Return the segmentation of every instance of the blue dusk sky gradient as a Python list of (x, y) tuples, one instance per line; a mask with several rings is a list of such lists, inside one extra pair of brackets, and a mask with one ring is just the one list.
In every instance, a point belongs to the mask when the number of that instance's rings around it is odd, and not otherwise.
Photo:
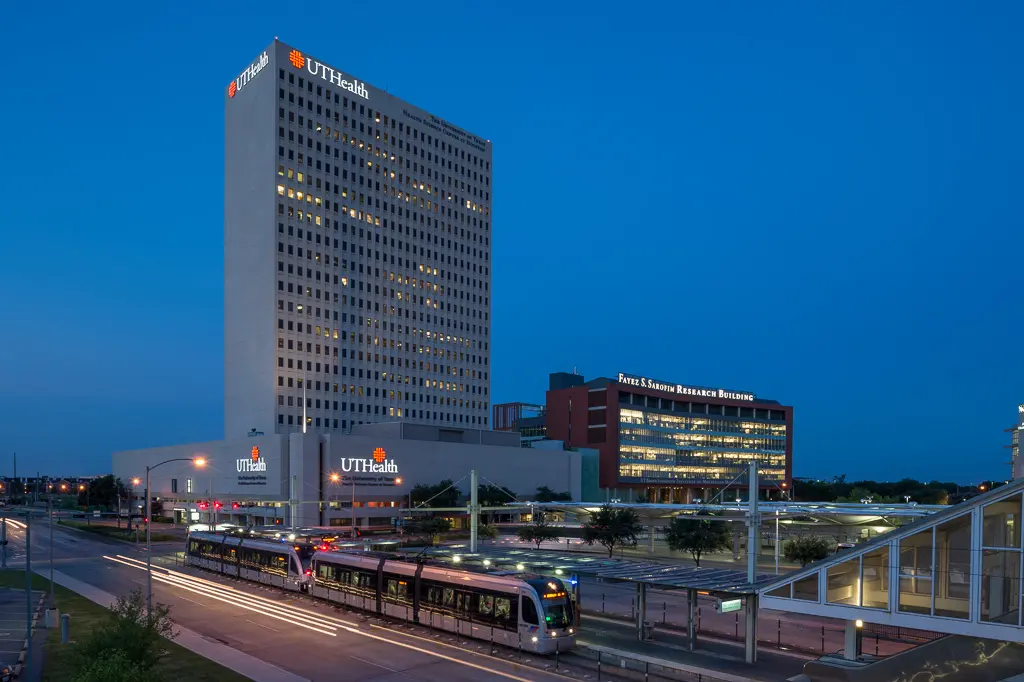
[(747, 390), (795, 406), (795, 475), (976, 480), (1009, 475), (1006, 429), (1022, 401), (1020, 275), (1022, 236), (1022, 4), (1013, 2), (411, 3), (49, 3), (4, 3), (0, 16), (5, 32), (3, 214), (0, 283), (4, 304), (0, 364), (0, 473), (10, 474), (9, 453), (17, 450), (22, 470), (82, 474), (110, 471), (111, 451), (221, 438), (223, 382), (223, 89), (276, 37), (494, 142), (492, 401), (543, 401), (548, 372), (576, 368), (588, 378), (625, 371), (671, 381)]

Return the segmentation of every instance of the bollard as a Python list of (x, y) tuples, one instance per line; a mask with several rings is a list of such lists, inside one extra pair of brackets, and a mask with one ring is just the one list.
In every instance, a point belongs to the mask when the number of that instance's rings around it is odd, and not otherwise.
[(667, 602), (663, 601), (663, 625), (666, 625), (667, 621)]
[(69, 643), (70, 615), (66, 613), (61, 615), (61, 643), (65, 644)]
[(821, 628), (821, 649), (823, 653), (825, 650), (825, 629), (823, 625)]
[(602, 600), (601, 613), (605, 613), (605, 595), (606, 594), (602, 593)]
[(734, 637), (738, 638), (738, 628), (739, 612), (736, 612), (735, 617)]
[(645, 682), (648, 682), (649, 678), (649, 662), (645, 662), (645, 666), (644, 679)]
[(635, 619), (635, 614), (636, 602), (635, 598), (631, 598), (631, 619)]
[(556, 640), (555, 663), (555, 671), (557, 674), (559, 667), (559, 642), (557, 638)]
[(875, 637), (875, 655), (878, 656), (879, 652), (879, 636), (876, 632)]
[(597, 664), (597, 682), (600, 682), (601, 672), (601, 653), (602, 652), (598, 651)]
[(777, 628), (778, 632), (777, 637), (777, 647), (781, 647), (781, 619), (777, 619)]

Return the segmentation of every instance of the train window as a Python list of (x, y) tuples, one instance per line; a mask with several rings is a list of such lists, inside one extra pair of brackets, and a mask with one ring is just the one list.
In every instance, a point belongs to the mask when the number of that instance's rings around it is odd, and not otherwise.
[(450, 608), (454, 606), (455, 599), (454, 592), (453, 588), (444, 588), (443, 599), (443, 605)]
[(494, 597), (491, 595), (486, 595), (483, 594), (479, 595), (478, 612), (483, 615), (492, 615), (494, 611)]
[(500, 597), (494, 600), (494, 612), (496, 617), (500, 619), (508, 619), (511, 611), (511, 604), (510, 599)]
[(522, 619), (524, 623), (532, 625), (538, 625), (538, 616), (536, 607), (532, 599), (525, 595), (523, 595), (522, 602)]
[(334, 568), (327, 564), (320, 563), (317, 567), (317, 575), (319, 579), (326, 580), (332, 580), (333, 578), (331, 569)]

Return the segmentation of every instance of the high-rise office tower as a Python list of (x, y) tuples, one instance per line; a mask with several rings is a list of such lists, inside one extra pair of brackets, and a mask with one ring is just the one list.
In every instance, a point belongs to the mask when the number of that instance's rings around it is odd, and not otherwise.
[(225, 105), (225, 438), (238, 437), (253, 430), (270, 434), (300, 431), (345, 432), (355, 423), (402, 420), (452, 426), (487, 427), (490, 397), (491, 221), (491, 143), (277, 40), (226, 87)]

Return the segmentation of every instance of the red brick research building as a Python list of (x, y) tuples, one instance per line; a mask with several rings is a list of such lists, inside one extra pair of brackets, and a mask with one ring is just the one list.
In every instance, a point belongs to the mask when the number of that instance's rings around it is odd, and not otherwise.
[[(771, 492), (790, 488), (792, 471), (793, 408), (746, 392), (671, 383), (620, 373), (614, 378), (603, 377), (587, 381), (578, 374), (556, 373), (550, 376), (550, 388), (546, 395), (546, 437), (574, 446), (594, 448), (600, 451), (599, 486), (610, 490), (610, 496), (629, 500), (645, 495), (650, 502), (691, 502), (696, 499), (708, 500), (737, 476), (745, 473), (752, 459), (758, 460), (762, 488)], [(743, 478), (735, 490), (745, 495)], [(725, 499), (736, 500), (730, 489)]]

